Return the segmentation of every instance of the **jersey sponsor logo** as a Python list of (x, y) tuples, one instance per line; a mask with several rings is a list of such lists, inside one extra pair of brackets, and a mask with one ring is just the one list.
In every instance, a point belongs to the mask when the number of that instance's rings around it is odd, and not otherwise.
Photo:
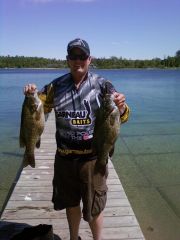
[(84, 104), (85, 110), (80, 110), (72, 111), (66, 110), (68, 111), (58, 111), (56, 114), (57, 118), (61, 118), (70, 119), (72, 125), (90, 125), (92, 121), (90, 116), (91, 110), (89, 102), (90, 101), (84, 100)]
[(91, 152), (94, 150), (90, 149), (79, 150), (77, 149), (64, 149), (58, 148), (58, 152), (59, 152), (64, 155), (74, 154), (81, 155), (93, 153)]
[(61, 129), (59, 132), (60, 137), (63, 138), (80, 141), (83, 140), (88, 140), (92, 138), (93, 138), (93, 129), (89, 129), (91, 130), (86, 129), (86, 131), (69, 131)]

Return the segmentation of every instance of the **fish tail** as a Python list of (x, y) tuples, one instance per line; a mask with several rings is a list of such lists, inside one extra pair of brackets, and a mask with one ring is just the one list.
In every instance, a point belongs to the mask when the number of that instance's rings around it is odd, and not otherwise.
[(94, 172), (96, 174), (100, 173), (102, 176), (105, 176), (106, 172), (106, 166), (105, 162), (100, 162), (97, 160), (95, 165)]
[(35, 158), (34, 153), (27, 153), (25, 150), (23, 161), (23, 166), (25, 167), (29, 165), (33, 168), (35, 168)]
[(40, 137), (36, 144), (36, 148), (40, 148), (41, 142), (41, 140)]

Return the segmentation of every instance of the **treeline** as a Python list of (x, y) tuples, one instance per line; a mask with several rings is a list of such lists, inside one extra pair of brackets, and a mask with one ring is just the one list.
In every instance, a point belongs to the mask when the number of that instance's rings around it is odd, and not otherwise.
[[(180, 67), (180, 50), (178, 50), (175, 55), (175, 56), (172, 57), (168, 56), (169, 57), (163, 59), (157, 58), (156, 58), (149, 60), (134, 60), (115, 57), (114, 56), (110, 58), (93, 58), (91, 66), (95, 68), (106, 69), (130, 68), (176, 68)], [(18, 56), (12, 57), (14, 56), (0, 56), (0, 68), (67, 68), (67, 64), (66, 60), (61, 60), (53, 59), (38, 57), (30, 57)]]
[(167, 58), (162, 60), (162, 59), (157, 58), (150, 60), (130, 60), (114, 57), (112, 57), (108, 59), (104, 58), (96, 59), (93, 60), (93, 66), (97, 67), (98, 68), (110, 69), (127, 68), (176, 68), (180, 67), (180, 58), (172, 57), (167, 57)]
[(15, 56), (16, 57), (11, 56), (7, 55), (9, 56), (0, 56), (0, 68), (66, 68), (67, 66), (66, 61), (64, 60), (59, 60), (46, 58), (38, 57), (33, 57)]

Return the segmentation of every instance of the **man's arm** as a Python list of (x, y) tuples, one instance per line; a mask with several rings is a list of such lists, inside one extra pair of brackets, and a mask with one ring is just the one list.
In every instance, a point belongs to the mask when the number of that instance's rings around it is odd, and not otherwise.
[(123, 123), (127, 122), (129, 118), (130, 110), (129, 106), (125, 103), (125, 108), (124, 112), (120, 115), (121, 121), (121, 123)]
[[(45, 114), (50, 113), (53, 107), (53, 94), (54, 96), (53, 84), (48, 84), (50, 85), (46, 85), (41, 91), (38, 91), (38, 96), (42, 102), (43, 103), (44, 111)], [(24, 93), (25, 95), (29, 93), (30, 93), (30, 94), (35, 92), (36, 90), (37, 92), (37, 86), (34, 84), (29, 84), (24, 87)]]
[(44, 107), (44, 113), (47, 114), (45, 113), (50, 113), (52, 110), (54, 103), (53, 105), (54, 92), (53, 88), (53, 84), (52, 83), (50, 84), (45, 86), (42, 90), (38, 92), (38, 95), (42, 102)]
[(116, 92), (114, 94), (114, 101), (118, 108), (120, 112), (121, 123), (123, 123), (127, 121), (129, 117), (130, 110), (128, 106), (125, 102), (125, 98), (124, 94)]

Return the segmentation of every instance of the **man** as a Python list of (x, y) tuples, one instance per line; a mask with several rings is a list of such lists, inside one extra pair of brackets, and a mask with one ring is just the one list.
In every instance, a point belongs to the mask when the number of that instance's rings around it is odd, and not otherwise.
[[(129, 113), (129, 109), (125, 102), (125, 97), (123, 94), (116, 92), (113, 86), (110, 82), (95, 74), (89, 72), (89, 66), (91, 62), (90, 50), (87, 41), (80, 39), (74, 39), (67, 45), (67, 62), (71, 72), (56, 79), (49, 84), (45, 86), (39, 95), (44, 104), (44, 111), (49, 112), (54, 108), (56, 119), (56, 133), (57, 149), (54, 166), (53, 193), (52, 202), (53, 200), (55, 210), (66, 209), (67, 218), (69, 226), (71, 240), (82, 239), (78, 236), (81, 217), (80, 201), (82, 200), (83, 206), (83, 219), (88, 222), (92, 232), (94, 240), (102, 240), (103, 216), (103, 211), (106, 203), (106, 199), (107, 185), (106, 187), (107, 171), (104, 175), (94, 172), (94, 168), (96, 161), (96, 155), (92, 149), (93, 132), (95, 120), (95, 114), (101, 103), (102, 99), (102, 92), (106, 82), (108, 82), (110, 90), (114, 95), (114, 101), (120, 111), (121, 117), (121, 122), (127, 121)], [(25, 94), (34, 92), (37, 87), (33, 84), (28, 84), (24, 90)]]

